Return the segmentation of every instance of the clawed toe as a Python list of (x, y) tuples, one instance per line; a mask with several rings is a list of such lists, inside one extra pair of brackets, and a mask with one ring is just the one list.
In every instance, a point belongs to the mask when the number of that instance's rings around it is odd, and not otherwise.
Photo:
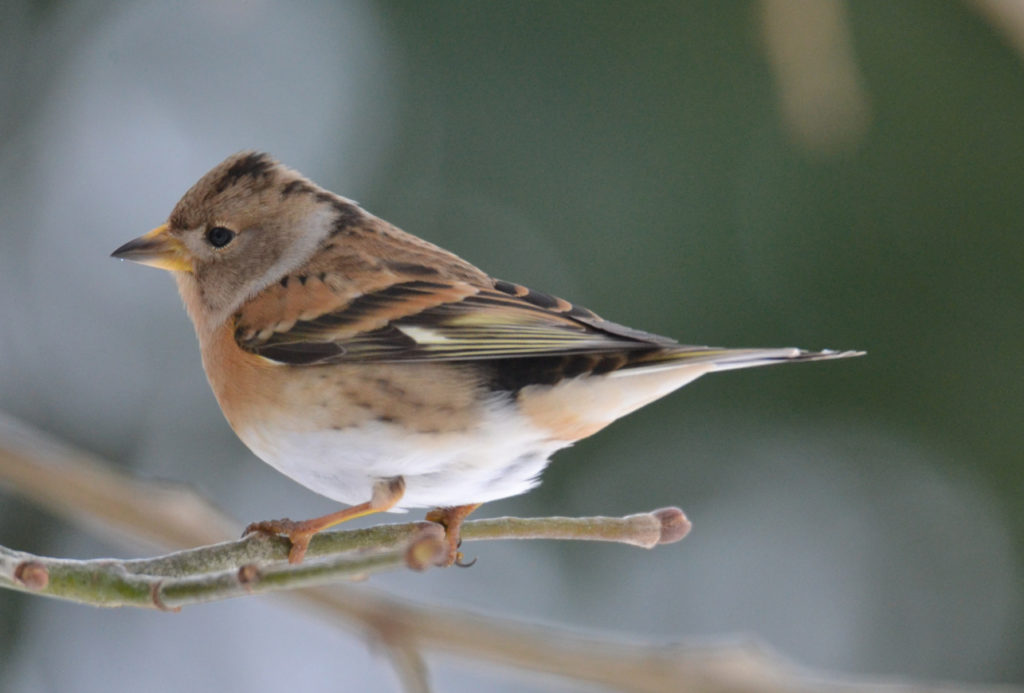
[(464, 556), (462, 552), (458, 551), (457, 550), (454, 560), (452, 564), (458, 567), (463, 568), (467, 568), (471, 567), (477, 563), (478, 557), (474, 557), (473, 559), (468, 562), (464, 560)]
[(469, 505), (433, 509), (425, 515), (427, 521), (438, 523), (445, 528), (445, 537), (448, 549), (443, 559), (437, 563), (441, 567), (456, 565), (460, 567), (470, 567), (476, 563), (476, 558), (467, 562), (459, 549), (461, 545), (461, 527), (464, 520), (480, 504), (467, 504)]

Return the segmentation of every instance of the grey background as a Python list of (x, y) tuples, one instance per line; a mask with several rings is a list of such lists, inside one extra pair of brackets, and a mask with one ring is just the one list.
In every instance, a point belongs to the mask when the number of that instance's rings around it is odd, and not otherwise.
[[(0, 15), (0, 408), (146, 477), (189, 483), (244, 523), (257, 518), (311, 516), (334, 508), (259, 462), (233, 437), (205, 383), (191, 327), (167, 275), (107, 258), (112, 248), (162, 222), (179, 195), (211, 166), (238, 149), (260, 148), (409, 231), (449, 248), (495, 275), (569, 298), (609, 318), (696, 344), (865, 348), (870, 356), (855, 361), (758, 370), (707, 377), (558, 455), (537, 491), (485, 507), (479, 514), (623, 514), (678, 503), (690, 513), (695, 530), (683, 543), (647, 553), (624, 547), (531, 542), (475, 545), (476, 568), (374, 579), (374, 584), (410, 598), (657, 640), (756, 636), (803, 664), (842, 672), (985, 681), (1024, 681), (1024, 477), (1021, 459), (1024, 221), (1024, 70), (1012, 43), (973, 3), (860, 2), (846, 16), (857, 84), (811, 108), (813, 136), (803, 138), (779, 100), (785, 89), (762, 27), (778, 3), (529, 3), (11, 2)], [(366, 642), (263, 598), (186, 609), (181, 615), (91, 609), (0, 592), (0, 689), (23, 691), (239, 689), (375, 690), (396, 685), (389, 665)], [(104, 543), (0, 490), (0, 544), (23, 550), (70, 557), (137, 556), (140, 548)], [(569, 684), (439, 661), (433, 676), (442, 690), (582, 690)], [(839, 128), (813, 137), (815, 116)]]

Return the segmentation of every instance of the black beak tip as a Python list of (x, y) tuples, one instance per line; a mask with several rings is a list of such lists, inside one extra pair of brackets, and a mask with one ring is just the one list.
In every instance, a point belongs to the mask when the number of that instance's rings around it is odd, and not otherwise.
[(145, 241), (142, 241), (142, 239), (136, 238), (120, 246), (111, 253), (109, 257), (122, 260), (129, 259), (132, 252), (138, 250), (145, 245)]

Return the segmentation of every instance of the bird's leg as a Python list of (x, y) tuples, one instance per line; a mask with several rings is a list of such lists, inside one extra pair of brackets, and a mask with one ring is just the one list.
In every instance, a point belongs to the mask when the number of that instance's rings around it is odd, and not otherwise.
[(404, 477), (398, 476), (377, 481), (374, 485), (371, 500), (321, 517), (300, 521), (294, 521), (287, 519), (265, 521), (252, 523), (246, 527), (243, 536), (253, 532), (260, 532), (286, 536), (292, 541), (288, 559), (290, 563), (296, 564), (302, 561), (313, 535), (323, 530), (352, 519), (388, 510), (396, 505), (403, 495), (405, 488)]
[(463, 564), (463, 556), (458, 550), (461, 542), (460, 535), (461, 526), (466, 517), (481, 505), (480, 503), (451, 507), (437, 508), (430, 511), (425, 518), (428, 522), (435, 522), (442, 525), (445, 529), (446, 541), (448, 549), (444, 559), (438, 564), (444, 568), (455, 564), (462, 566), (472, 565), (472, 562)]

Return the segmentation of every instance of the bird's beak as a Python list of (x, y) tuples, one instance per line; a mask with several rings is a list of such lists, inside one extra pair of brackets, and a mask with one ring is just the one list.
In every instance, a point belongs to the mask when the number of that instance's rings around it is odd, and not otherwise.
[(164, 224), (141, 236), (126, 243), (115, 250), (110, 256), (120, 259), (132, 261), (170, 271), (193, 272), (193, 266), (185, 247), (179, 240), (170, 234), (168, 225)]

